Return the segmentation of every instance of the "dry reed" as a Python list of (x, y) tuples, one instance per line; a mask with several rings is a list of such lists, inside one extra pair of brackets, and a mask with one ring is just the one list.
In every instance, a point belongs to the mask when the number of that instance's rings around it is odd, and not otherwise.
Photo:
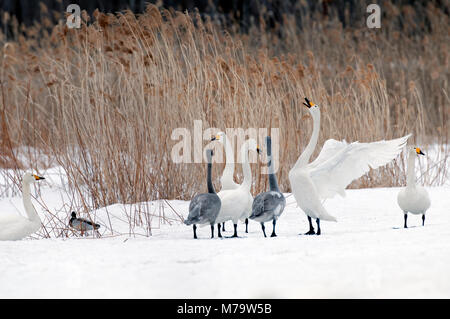
[[(342, 28), (335, 17), (304, 16), (301, 30), (291, 16), (285, 16), (283, 27), (272, 32), (261, 25), (253, 25), (246, 35), (233, 28), (223, 31), (219, 21), (148, 5), (144, 14), (137, 16), (128, 11), (115, 15), (95, 12), (93, 18), (86, 15), (80, 29), (68, 29), (63, 22), (51, 27), (37, 24), (16, 32), (12, 40), (0, 34), (1, 125), (0, 166), (6, 168), (41, 167), (37, 156), (29, 155), (27, 164), (18, 159), (16, 150), (22, 146), (31, 146), (48, 155), (52, 165), (61, 165), (68, 177), (70, 198), (78, 198), (79, 210), (88, 211), (114, 203), (136, 203), (159, 199), (188, 199), (205, 188), (205, 164), (174, 164), (169, 156), (176, 141), (171, 140), (171, 132), (178, 127), (192, 128), (194, 120), (202, 120), (204, 126), (220, 128), (279, 127), (281, 135), (279, 182), (282, 191), (290, 191), (287, 173), (307, 143), (312, 129), (312, 122), (301, 103), (305, 95), (321, 106), (322, 120), (319, 145), (329, 138), (363, 142), (393, 138), (413, 133), (412, 142), (419, 145), (434, 145), (440, 160), (421, 168), (426, 185), (442, 185), (448, 177), (449, 133), (448, 63), (449, 25), (448, 16), (430, 5), (425, 12), (431, 22), (432, 32), (417, 35), (399, 32), (397, 26), (388, 19), (396, 10), (388, 11), (381, 30)], [(405, 185), (405, 165), (403, 158), (384, 168), (370, 173), (352, 184), (353, 188)], [(255, 194), (266, 188), (266, 180), (255, 171), (262, 164), (254, 164)], [(218, 177), (224, 165), (215, 165), (214, 176)], [(408, 19), (405, 26), (414, 29), (414, 19)], [(238, 164), (237, 181), (242, 180)]]

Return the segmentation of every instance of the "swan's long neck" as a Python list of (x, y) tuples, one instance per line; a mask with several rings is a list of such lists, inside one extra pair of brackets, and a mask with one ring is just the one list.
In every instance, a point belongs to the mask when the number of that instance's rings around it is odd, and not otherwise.
[(243, 168), (244, 179), (242, 184), (245, 188), (249, 189), (251, 188), (252, 178), (251, 170), (249, 162), (248, 155), (249, 150), (248, 147), (248, 143), (246, 142), (241, 148), (241, 157), (243, 160), (242, 164)]
[(269, 144), (268, 147), (267, 153), (268, 157), (269, 177), (269, 186), (271, 191), (278, 191), (279, 193), (279, 189), (276, 176), (275, 173), (273, 159), (271, 153), (271, 144)]
[(231, 144), (227, 136), (225, 136), (224, 140), (226, 156), (226, 164), (222, 175), (222, 179), (224, 178), (233, 181), (234, 171), (235, 166), (234, 163), (234, 152)]
[(24, 181), (22, 183), (23, 203), (25, 210), (29, 220), (32, 221), (39, 221), (40, 219), (36, 212), (36, 211), (31, 201), (31, 197), (30, 184)]
[(212, 193), (214, 194), (216, 193), (212, 182), (212, 164), (210, 161), (207, 166), (207, 181), (208, 193)]
[(313, 121), (313, 130), (312, 135), (309, 142), (304, 151), (298, 159), (296, 163), (293, 168), (294, 169), (300, 168), (307, 165), (314, 150), (317, 144), (320, 128), (320, 113), (314, 113), (313, 115), (312, 113)]
[(415, 152), (410, 152), (409, 155), (408, 159), (407, 176), (407, 187), (413, 187), (416, 185), (415, 170), (415, 159), (416, 155)]

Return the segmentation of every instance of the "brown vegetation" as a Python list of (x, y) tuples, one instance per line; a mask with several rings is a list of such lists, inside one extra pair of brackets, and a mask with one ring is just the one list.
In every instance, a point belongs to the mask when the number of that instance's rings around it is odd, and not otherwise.
[[(205, 164), (174, 164), (170, 159), (171, 148), (177, 142), (171, 140), (172, 130), (178, 127), (192, 128), (194, 120), (203, 120), (205, 126), (223, 129), (230, 127), (280, 127), (281, 144), (279, 180), (282, 191), (290, 191), (287, 173), (307, 143), (312, 129), (312, 122), (301, 103), (305, 95), (322, 107), (322, 124), (319, 145), (329, 138), (365, 142), (398, 137), (414, 132), (411, 141), (427, 149), (424, 145), (439, 144), (439, 161), (422, 168), (427, 184), (440, 185), (447, 179), (449, 148), (449, 100), (448, 93), (449, 65), (449, 16), (430, 5), (423, 14), (428, 16), (432, 29), (430, 33), (399, 32), (397, 27), (389, 22), (394, 15), (403, 14), (406, 29), (416, 30), (414, 15), (417, 11), (394, 7), (389, 9), (379, 30), (365, 28), (343, 28), (335, 17), (303, 16), (301, 29), (289, 14), (284, 17), (283, 28), (267, 31), (262, 14), (259, 26), (253, 26), (247, 34), (241, 34), (236, 26), (224, 31), (219, 22), (201, 18), (197, 15), (164, 10), (149, 4), (145, 13), (136, 17), (131, 11), (116, 15), (95, 12), (93, 18), (85, 15), (81, 29), (68, 29), (62, 21), (56, 26), (35, 25), (24, 29), (15, 24), (15, 39), (7, 41), (0, 35), (1, 48), (0, 63), (1, 96), (0, 101), (1, 167), (20, 166), (12, 150), (22, 146), (38, 147), (66, 171), (74, 193), (82, 197), (87, 209), (115, 203), (134, 203), (161, 198), (174, 199), (190, 199), (192, 195), (205, 189)], [(405, 184), (404, 163), (400, 160), (353, 183), (352, 187), (398, 186)], [(266, 178), (256, 178), (255, 193), (265, 189)], [(221, 174), (222, 165), (215, 165), (214, 176)], [(240, 180), (240, 165), (236, 166)]]

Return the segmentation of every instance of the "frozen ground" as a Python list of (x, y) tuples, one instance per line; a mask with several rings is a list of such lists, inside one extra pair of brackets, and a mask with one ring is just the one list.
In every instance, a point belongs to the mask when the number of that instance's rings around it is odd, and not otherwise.
[[(425, 228), (420, 226), (420, 216), (409, 216), (409, 229), (402, 229), (403, 217), (396, 203), (397, 188), (348, 190), (346, 198), (337, 197), (326, 202), (326, 208), (338, 218), (338, 223), (322, 222), (323, 236), (298, 236), (308, 230), (306, 217), (295, 205), (294, 197), (288, 197), (288, 205), (277, 226), (278, 238), (263, 238), (259, 224), (250, 221), (248, 234), (243, 233), (244, 225), (239, 225), (239, 238), (209, 239), (210, 231), (208, 227), (198, 229), (199, 240), (192, 240), (192, 229), (182, 224), (162, 225), (153, 231), (153, 237), (131, 237), (124, 235), (99, 239), (83, 238), (26, 240), (14, 242), (0, 242), (0, 298), (34, 297), (43, 298), (305, 298), (404, 298), (450, 298), (450, 186), (428, 188), (432, 202)], [(0, 200), (1, 210), (23, 211), (19, 197)], [(54, 190), (43, 187), (42, 198), (52, 210), (52, 203), (63, 200)], [(183, 215), (187, 216), (188, 202), (171, 201), (172, 206)], [(119, 214), (119, 207), (109, 207), (110, 214)], [(99, 211), (98, 218), (106, 229), (107, 225)], [(232, 226), (228, 222), (227, 228), (229, 236)], [(266, 229), (271, 233), (271, 224)]]

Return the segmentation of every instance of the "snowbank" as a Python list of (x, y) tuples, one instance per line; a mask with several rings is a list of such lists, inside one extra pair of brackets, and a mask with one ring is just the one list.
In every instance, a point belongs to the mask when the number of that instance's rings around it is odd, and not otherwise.
[[(425, 227), (421, 227), (420, 215), (408, 218), (410, 229), (402, 229), (403, 216), (396, 202), (397, 188), (348, 190), (346, 198), (334, 198), (324, 203), (328, 210), (338, 218), (338, 223), (322, 223), (323, 236), (298, 236), (308, 229), (306, 217), (296, 206), (292, 195), (287, 198), (287, 206), (277, 225), (278, 238), (263, 238), (259, 223), (250, 222), (248, 235), (241, 224), (237, 230), (242, 238), (209, 239), (209, 227), (198, 229), (199, 240), (192, 240), (192, 229), (175, 221), (154, 226), (151, 237), (122, 235), (105, 237), (101, 239), (83, 238), (27, 240), (15, 242), (0, 242), (0, 298), (30, 297), (51, 298), (234, 298), (382, 298), (434, 298), (450, 298), (450, 211), (450, 187), (428, 188), (432, 201)], [(20, 198), (0, 200), (1, 209), (21, 208)], [(168, 201), (176, 210), (186, 217), (189, 202)], [(226, 234), (231, 235), (232, 226), (228, 222)], [(109, 207), (112, 215), (121, 209)], [(99, 211), (97, 218), (105, 224)], [(61, 199), (55, 195), (54, 205)]]

